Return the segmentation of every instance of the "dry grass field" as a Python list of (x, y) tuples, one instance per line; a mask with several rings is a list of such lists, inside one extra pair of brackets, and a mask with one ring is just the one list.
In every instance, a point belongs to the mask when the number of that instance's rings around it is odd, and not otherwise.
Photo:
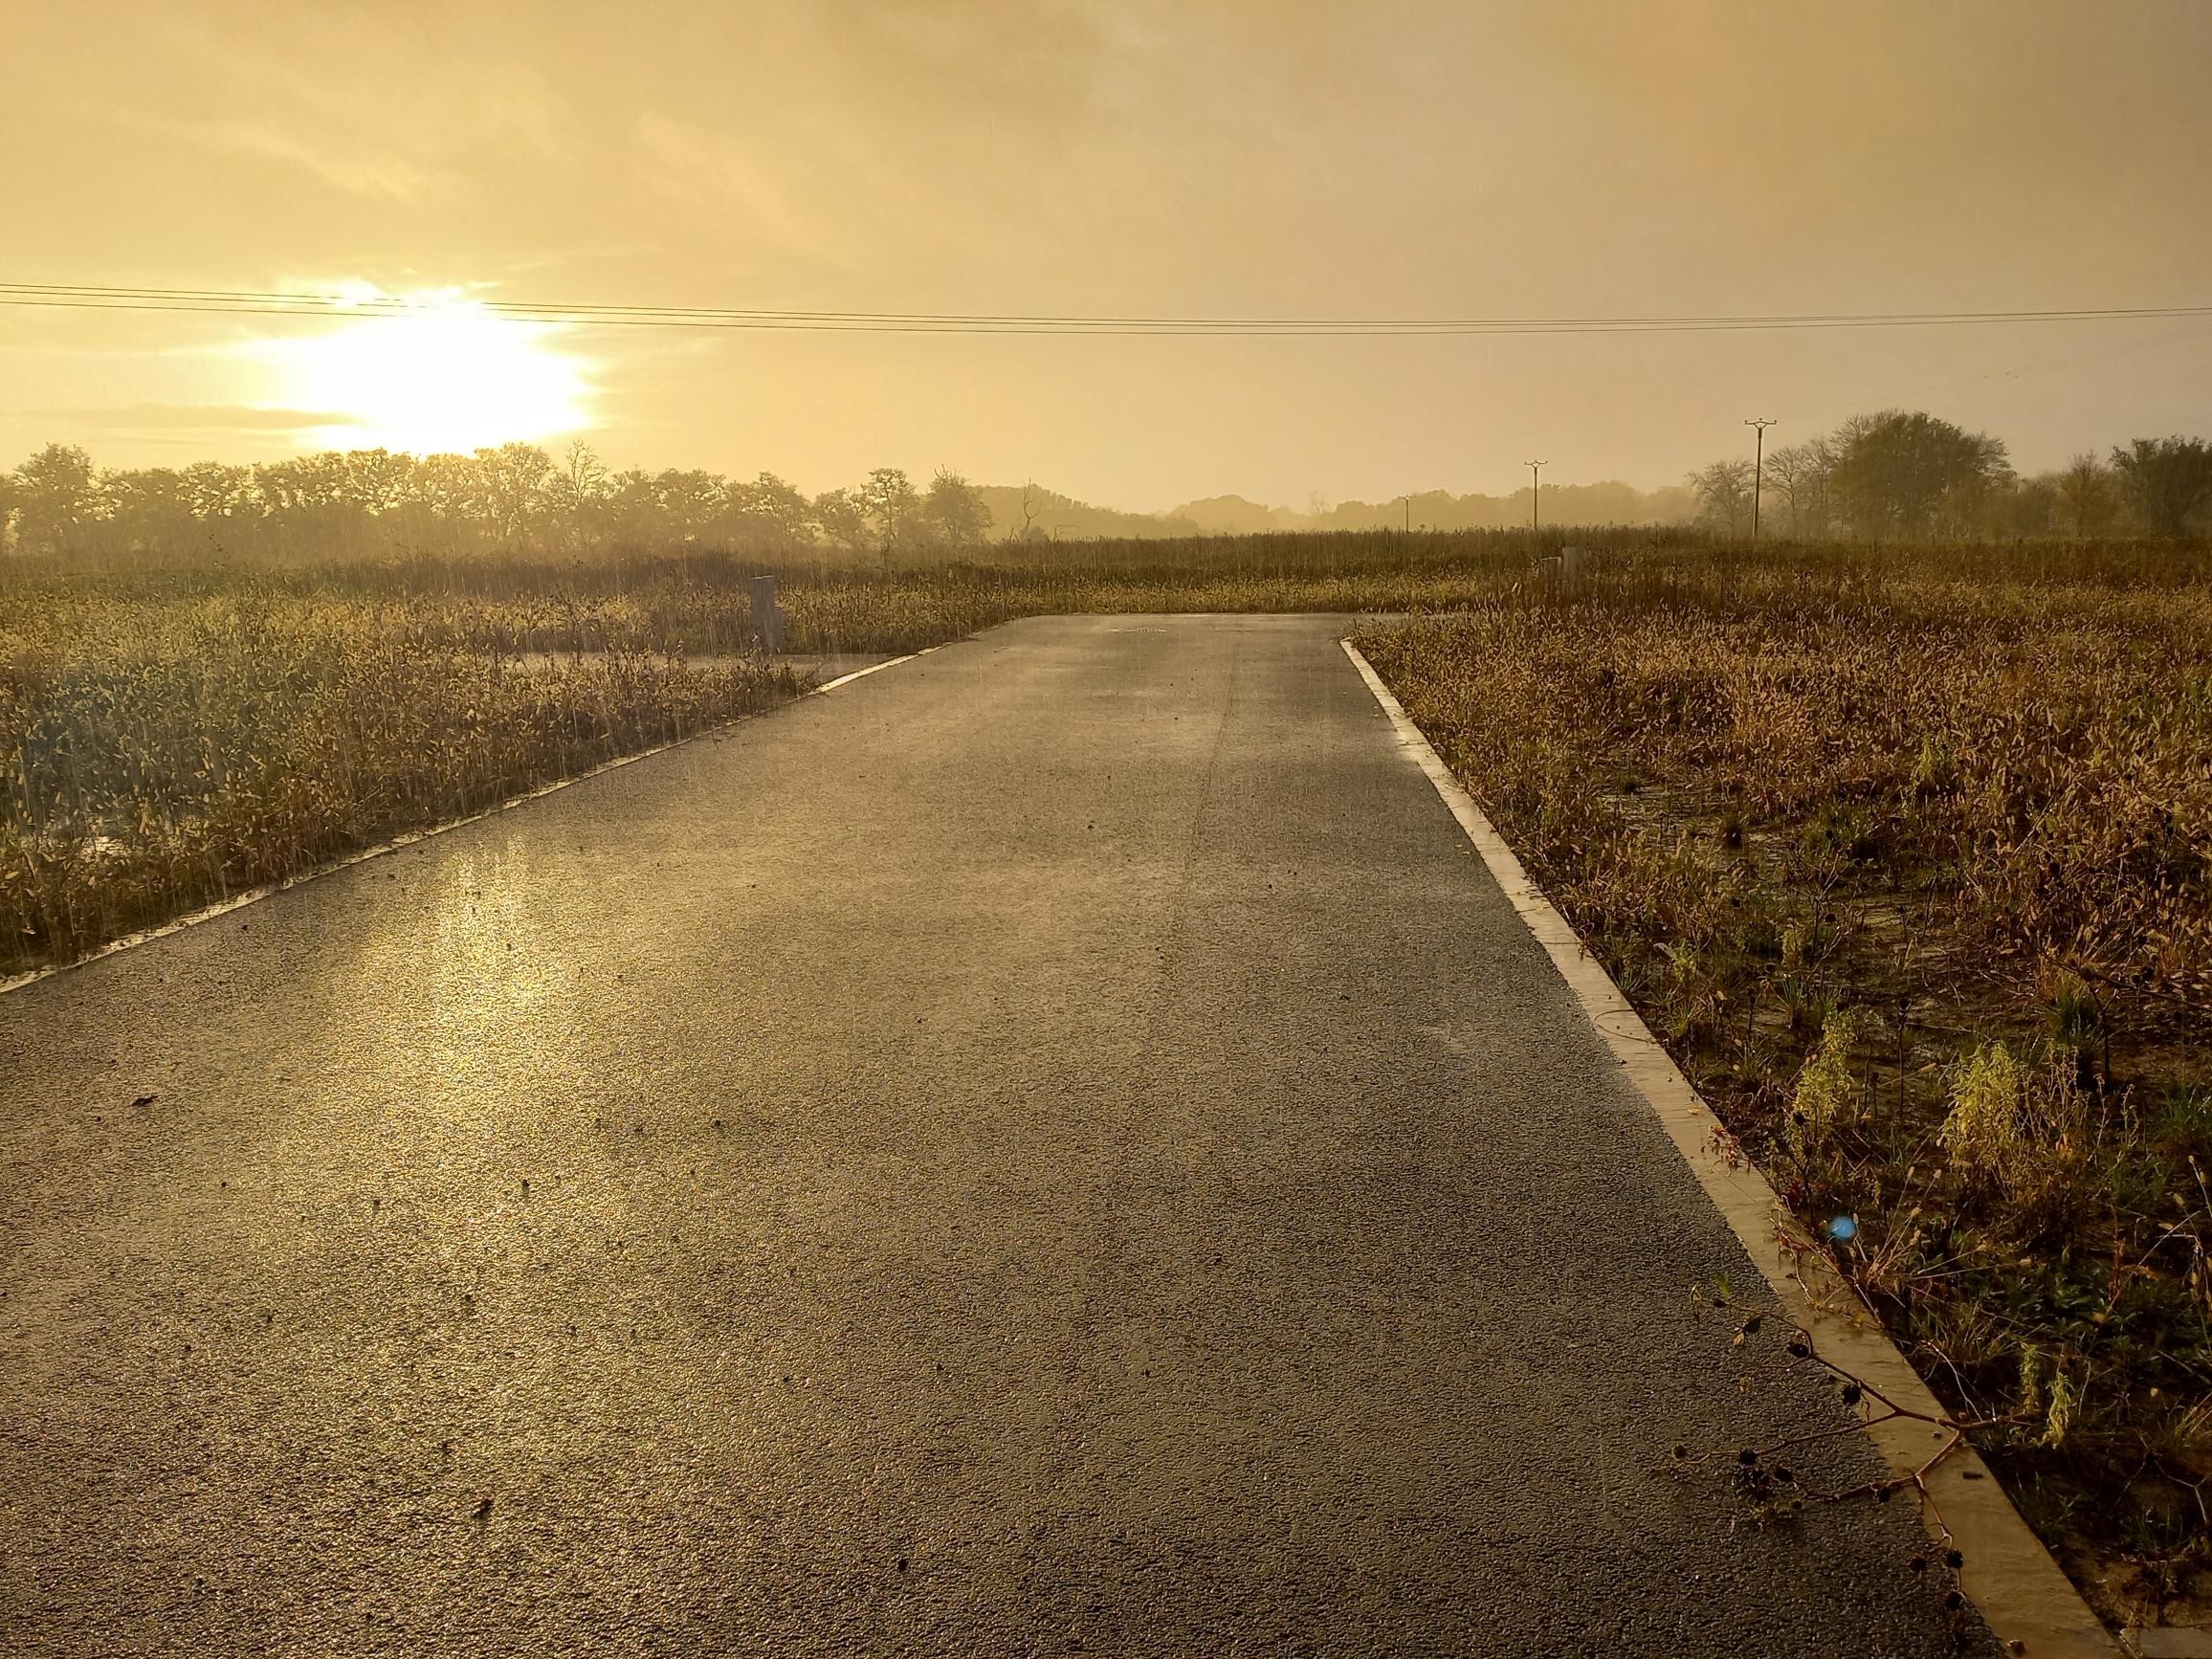
[(76, 956), (111, 939), (409, 830), (463, 816), (613, 758), (720, 724), (795, 695), (795, 676), (756, 660), (700, 665), (627, 647), (566, 662), (526, 661), (470, 608), (248, 591), (150, 600), (22, 598), (0, 600), (0, 975)]
[(2011, 569), (1987, 548), (1604, 562), (1573, 595), (1517, 593), (1360, 638), (1363, 650), (1813, 1235), (1844, 1216), (1858, 1229), (1836, 1252), (1849, 1276), (1952, 1410), (2004, 1422), (1975, 1438), (2109, 1617), (2204, 1616), (2212, 1592), (2212, 591), (2201, 557), (2080, 550), (2066, 572)]

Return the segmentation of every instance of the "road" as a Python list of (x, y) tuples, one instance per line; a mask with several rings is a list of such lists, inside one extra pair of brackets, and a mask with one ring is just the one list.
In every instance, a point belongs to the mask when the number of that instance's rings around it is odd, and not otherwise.
[[(1336, 646), (1342, 619), (1116, 617), (1025, 621), (0, 998), (0, 1648), (11, 1654), (1140, 1653), (1881, 1655), (1953, 1652), (1932, 1595), (1903, 1569), (1921, 1539), (1905, 1506), (1836, 1508), (1789, 1527), (1747, 1528), (1721, 1482), (1654, 1476), (1677, 1440), (1725, 1447), (1825, 1422), (1835, 1406), (1795, 1389), (1742, 1394), (1724, 1327), (1690, 1317), (1689, 1284), (1753, 1271)], [(1834, 1467), (1874, 1467), (1854, 1437)]]

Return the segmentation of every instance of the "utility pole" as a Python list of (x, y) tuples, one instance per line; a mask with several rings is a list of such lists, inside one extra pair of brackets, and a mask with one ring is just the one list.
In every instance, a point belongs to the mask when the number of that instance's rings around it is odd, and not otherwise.
[(1747, 420), (1743, 423), (1755, 429), (1754, 520), (1752, 528), (1752, 541), (1759, 540), (1761, 486), (1763, 479), (1763, 432), (1766, 428), (1779, 423), (1772, 419), (1759, 418)]
[(1528, 463), (1532, 472), (1532, 533), (1539, 531), (1538, 498), (1540, 492), (1540, 468), (1549, 462), (1544, 460), (1533, 460)]
[(1409, 538), (1410, 530), (1410, 494), (1405, 497), (1405, 532)]

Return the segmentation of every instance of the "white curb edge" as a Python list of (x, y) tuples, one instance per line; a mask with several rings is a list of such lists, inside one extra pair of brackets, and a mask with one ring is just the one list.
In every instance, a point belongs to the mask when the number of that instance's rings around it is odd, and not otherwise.
[[(1903, 1355), (1824, 1259), (1784, 1250), (1784, 1207), (1765, 1179), (1733, 1148), (1722, 1125), (1557, 909), (1527, 875), (1521, 863), (1349, 638), (1339, 644), (1388, 718), (1401, 746), (1427, 775), (1522, 920), (1535, 936), (1782, 1305), (1838, 1363), (1907, 1407), (1940, 1415), (1941, 1407)], [(1929, 1474), (1927, 1486), (1966, 1562), (1963, 1581), (1989, 1626), (2015, 1653), (2077, 1659), (2114, 1659), (2120, 1648), (1970, 1447), (1960, 1447)], [(1922, 1464), (1943, 1438), (1924, 1424), (1894, 1420), (1869, 1429), (1869, 1436), (1900, 1475)]]

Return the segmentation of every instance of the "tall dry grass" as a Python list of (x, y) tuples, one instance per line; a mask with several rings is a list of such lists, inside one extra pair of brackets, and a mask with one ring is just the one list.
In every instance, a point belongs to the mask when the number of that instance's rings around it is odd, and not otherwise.
[(249, 592), (166, 601), (0, 601), (0, 974), (72, 957), (114, 937), (414, 829), (460, 816), (625, 753), (689, 735), (794, 695), (795, 676), (754, 660), (701, 666), (627, 647), (581, 660), (525, 662), (486, 624), (450, 607)]

